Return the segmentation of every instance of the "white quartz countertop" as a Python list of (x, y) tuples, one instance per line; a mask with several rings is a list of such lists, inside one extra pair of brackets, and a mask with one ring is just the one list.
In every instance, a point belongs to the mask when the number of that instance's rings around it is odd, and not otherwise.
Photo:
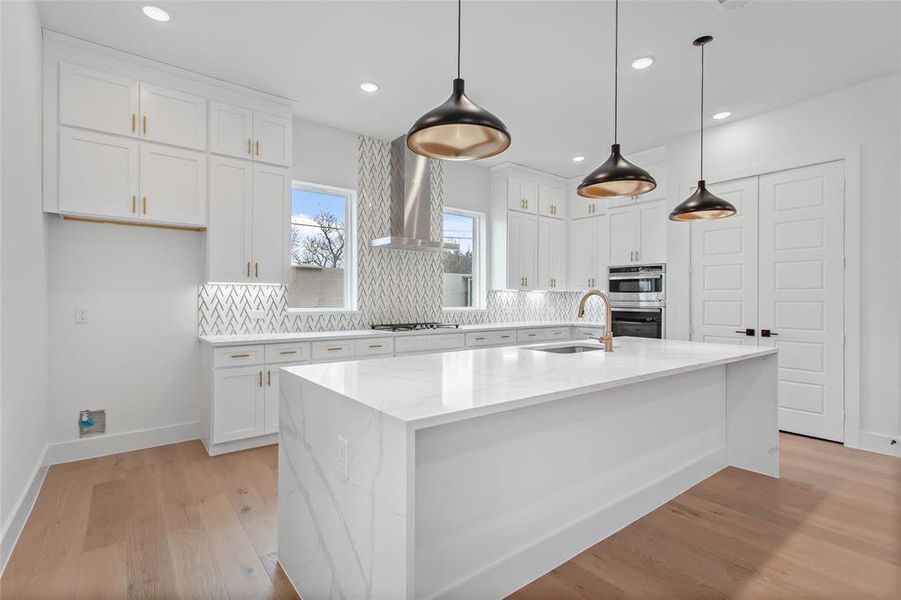
[(581, 327), (604, 328), (603, 323), (575, 319), (570, 322), (512, 322), (471, 325), (461, 325), (457, 328), (448, 328), (412, 331), (391, 332), (368, 329), (327, 331), (234, 335), (211, 335), (198, 337), (201, 341), (212, 346), (227, 346), (251, 344), (307, 341), (379, 337), (395, 337), (415, 335), (433, 335), (497, 330), (560, 327)]
[[(452, 422), (581, 394), (763, 356), (776, 353), (775, 348), (624, 337), (614, 339), (614, 353), (598, 351), (573, 354), (559, 354), (537, 351), (524, 346), (480, 349), (444, 353), (413, 355), (358, 361), (306, 365), (283, 369), (308, 382), (335, 392), (401, 421), (415, 429)], [(535, 345), (542, 346), (593, 343), (582, 341)]]

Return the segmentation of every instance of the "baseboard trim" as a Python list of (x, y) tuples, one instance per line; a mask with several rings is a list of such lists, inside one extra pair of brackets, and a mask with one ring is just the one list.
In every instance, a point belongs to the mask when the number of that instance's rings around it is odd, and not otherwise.
[(52, 465), (159, 446), (193, 440), (200, 438), (200, 421), (184, 423), (106, 435), (50, 444), (46, 453), (46, 464)]
[(247, 439), (237, 440), (215, 444), (209, 444), (207, 438), (202, 440), (209, 456), (217, 456), (223, 454), (276, 444), (280, 441), (277, 432)]
[[(861, 432), (859, 442), (859, 449), (896, 457), (901, 457), (901, 438), (896, 438), (889, 435), (870, 432)], [(893, 439), (896, 443), (892, 444)]]
[(8, 561), (30, 515), (42, 486), (48, 470), (46, 462), (47, 447), (46, 445), (35, 465), (28, 484), (18, 499), (7, 522), (3, 524), (2, 534), (0, 534), (0, 576), (5, 571)]
[(484, 597), (497, 598), (505, 597), (532, 581), (534, 577), (524, 580), (523, 573), (545, 573), (654, 510), (728, 465), (727, 451), (725, 447), (709, 453), (625, 496), (614, 501), (494, 563), (434, 595), (431, 599), (474, 598)]

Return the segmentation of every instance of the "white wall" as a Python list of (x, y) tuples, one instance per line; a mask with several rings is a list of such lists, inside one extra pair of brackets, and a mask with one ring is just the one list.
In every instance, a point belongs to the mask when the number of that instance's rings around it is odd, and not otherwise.
[(293, 156), (292, 179), (301, 181), (357, 190), (357, 134), (298, 118), (293, 119)]
[[(897, 334), (901, 325), (897, 298), (901, 293), (899, 252), (899, 75), (879, 79), (708, 130), (705, 140), (705, 169), (709, 181), (716, 181), (719, 174), (747, 168), (750, 175), (757, 165), (799, 161), (804, 157), (819, 156), (831, 150), (860, 146), (861, 271), (861, 405), (860, 426), (863, 443), (867, 433), (885, 436), (899, 436), (901, 343)], [(667, 231), (668, 253), (668, 332), (670, 337), (688, 338), (689, 290), (687, 271), (689, 256), (689, 226), (670, 222)], [(687, 195), (687, 186), (696, 182), (698, 170), (698, 137), (697, 132), (668, 142), (668, 196), (671, 209)]]
[(4, 564), (14, 530), (22, 523), (11, 524), (20, 503), (29, 501), (24, 495), (39, 467), (46, 440), (48, 351), (47, 302), (47, 260), (45, 238), (45, 218), (41, 209), (41, 33), (35, 4), (3, 2), (0, 23), (0, 105), (2, 129), (2, 147), (0, 151), (0, 258), (0, 327), (3, 331), (0, 346), (0, 397), (3, 415), (0, 432), (0, 522), (3, 526), (3, 548), (0, 565)]
[(490, 172), (488, 168), (469, 163), (446, 161), (444, 165), (444, 205), (448, 207), (479, 212), (488, 213), (490, 204)]

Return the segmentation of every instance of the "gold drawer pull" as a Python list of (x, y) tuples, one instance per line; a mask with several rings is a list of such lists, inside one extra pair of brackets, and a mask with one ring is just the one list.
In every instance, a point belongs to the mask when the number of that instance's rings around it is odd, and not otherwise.
[(503, 339), (507, 339), (511, 337), (510, 335), (501, 335), (500, 338)]
[(288, 351), (281, 351), (280, 354), (283, 355), (292, 355), (297, 353), (297, 351), (295, 350), (292, 350)]
[(371, 344), (370, 343), (369, 348), (381, 348), (384, 346), (381, 344)]
[(252, 356), (248, 353), (244, 353), (242, 354), (233, 354), (232, 353), (231, 358), (246, 358)]
[(339, 351), (345, 349), (342, 347), (331, 347), (333, 348), (328, 348), (327, 351)]
[(476, 337), (475, 340), (478, 341), (482, 341), (486, 339), (485, 337)]

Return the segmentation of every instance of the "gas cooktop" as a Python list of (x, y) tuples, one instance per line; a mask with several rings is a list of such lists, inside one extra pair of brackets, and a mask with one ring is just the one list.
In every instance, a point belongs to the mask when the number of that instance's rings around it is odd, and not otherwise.
[(396, 332), (405, 331), (431, 330), (435, 329), (458, 328), (460, 324), (451, 323), (429, 322), (420, 322), (416, 323), (388, 324), (378, 324), (372, 325), (372, 329), (376, 330)]

